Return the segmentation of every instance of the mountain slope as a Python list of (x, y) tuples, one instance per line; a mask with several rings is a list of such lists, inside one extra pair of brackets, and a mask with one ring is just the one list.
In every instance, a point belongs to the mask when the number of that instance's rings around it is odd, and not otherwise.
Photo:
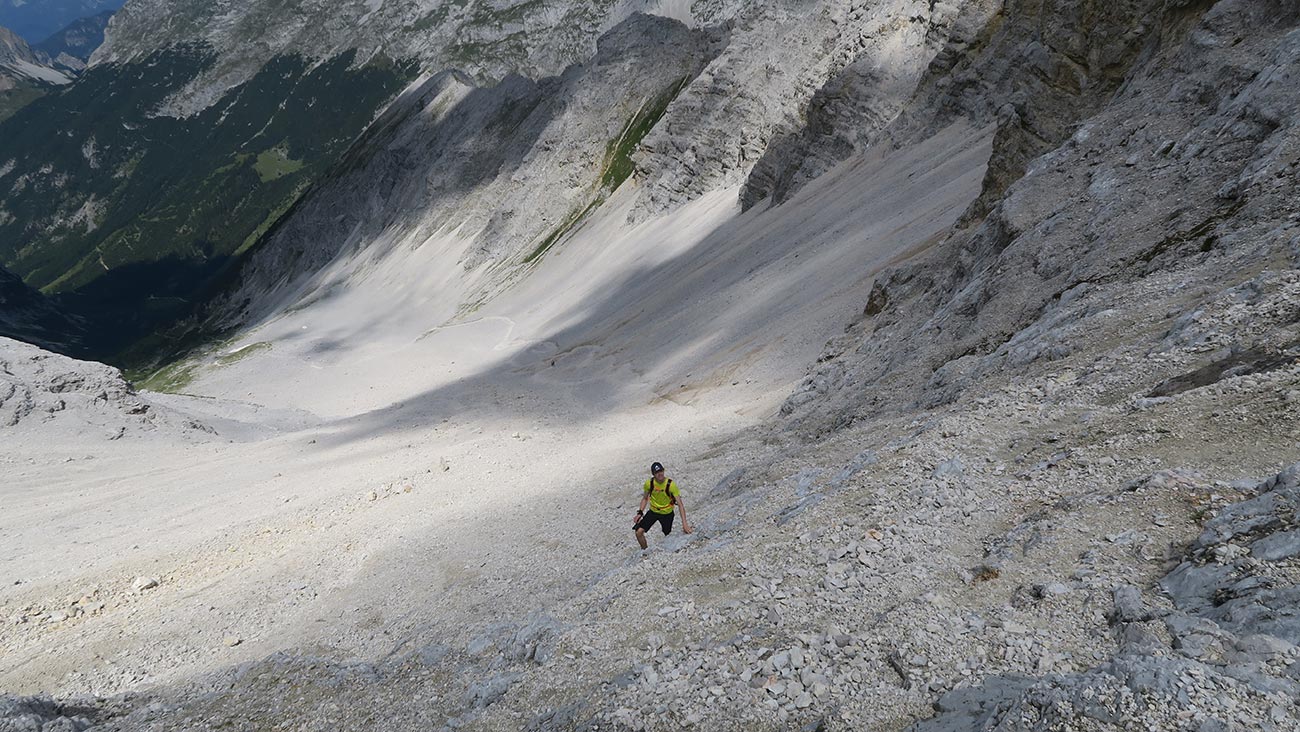
[(43, 53), (50, 59), (52, 64), (78, 72), (84, 69), (92, 54), (103, 42), (106, 28), (115, 11), (107, 10), (95, 15), (79, 19), (34, 45), (35, 49)]
[(64, 71), (52, 67), (45, 56), (35, 51), (20, 37), (8, 29), (0, 26), (0, 122), (9, 117), (25, 106), (57, 86), (69, 83), (71, 79)]
[[(269, 309), (314, 300), (353, 281), (415, 247), (437, 247), (468, 276), (451, 279), (430, 295), (440, 303), (443, 320), (488, 298), (581, 223), (623, 183), (631, 169), (627, 156), (676, 96), (718, 52), (721, 39), (657, 16), (637, 15), (602, 37), (592, 61), (568, 68), (563, 75), (534, 81), (515, 76), (489, 88), (474, 87), (465, 76), (449, 72), (435, 76), (390, 109), (344, 164), (342, 172), (317, 188), (311, 200), (293, 211), (239, 273), (239, 284), (227, 301), (244, 311), (218, 311), (224, 327), (271, 314)], [(367, 191), (367, 199), (358, 206), (357, 191)]]
[[(654, 94), (640, 93), (616, 106), (617, 118), (607, 120), (597, 104), (579, 103), (574, 111), (596, 119), (565, 118), (563, 125), (550, 122), (549, 104), (528, 112), (552, 81), (543, 79), (537, 93), (523, 79), (507, 79), (493, 93), (512, 97), (507, 110), (523, 115), (523, 122), (470, 124), (462, 120), (488, 93), (429, 99), (434, 110), (454, 109), (450, 124), (430, 127), (417, 117), (381, 120), (378, 129), (402, 125), (397, 144), (364, 164), (351, 162), (347, 176), (322, 187), (320, 202), (296, 209), (266, 241), (239, 277), (239, 288), (216, 307), (214, 316), (224, 328), (268, 316), (277, 308), (297, 307), (292, 298), (314, 299), (321, 292), (347, 287), (344, 281), (386, 256), (398, 241), (449, 237), (457, 243), (444, 253), (471, 274), (437, 293), (447, 316), (476, 309), (526, 272), (533, 262), (582, 225), (604, 200), (608, 189), (630, 179), (643, 189), (630, 215), (633, 221), (664, 212), (707, 193), (739, 185), (760, 156), (755, 152), (792, 123), (791, 116), (825, 78), (852, 58), (891, 50), (909, 70), (912, 84), (942, 45), (953, 14), (928, 16), (923, 2), (881, 2), (873, 13), (854, 13), (848, 3), (745, 10), (746, 23), (712, 28), (713, 44), (695, 50), (698, 66), (682, 72), (673, 85), (651, 84)], [(780, 75), (764, 72), (758, 50), (791, 33), (801, 33), (803, 54), (792, 54)], [(603, 58), (626, 46), (627, 20), (601, 39), (594, 64), (627, 63), (624, 58)], [(359, 190), (373, 192), (364, 213), (338, 215)], [(895, 104), (906, 98), (914, 87), (900, 81), (879, 89)], [(466, 150), (509, 151), (506, 157), (464, 154)], [(494, 140), (489, 131), (510, 129), (511, 140)], [(664, 43), (661, 30), (647, 25), (646, 33)], [(563, 76), (577, 80), (582, 71), (573, 66)], [(854, 33), (843, 32), (852, 15)], [(902, 23), (890, 19), (912, 12)], [(449, 150), (457, 156), (443, 163)]]
[(21, 80), (51, 86), (63, 85), (71, 81), (70, 77), (49, 66), (48, 58), (36, 51), (21, 38), (9, 29), (0, 27), (0, 69), (8, 80)]

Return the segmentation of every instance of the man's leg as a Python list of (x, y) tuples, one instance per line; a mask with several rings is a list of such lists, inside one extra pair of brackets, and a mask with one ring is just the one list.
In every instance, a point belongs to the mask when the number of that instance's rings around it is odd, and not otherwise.
[(661, 517), (660, 520), (662, 531), (665, 536), (671, 534), (675, 514), (670, 513)]
[(644, 533), (654, 524), (655, 516), (654, 512), (646, 512), (640, 522), (635, 525), (635, 532), (636, 538), (642, 550), (648, 549), (648, 544)]

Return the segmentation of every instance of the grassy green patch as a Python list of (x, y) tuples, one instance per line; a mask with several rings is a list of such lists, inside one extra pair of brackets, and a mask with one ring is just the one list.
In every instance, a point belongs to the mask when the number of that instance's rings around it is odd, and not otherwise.
[(171, 363), (149, 374), (142, 379), (137, 380), (128, 373), (128, 377), (139, 389), (165, 393), (179, 393), (193, 382), (196, 376), (198, 364), (188, 360)]
[(272, 344), (268, 342), (257, 342), (233, 352), (226, 353), (216, 359), (215, 363), (219, 366), (229, 366), (259, 352), (270, 350), (272, 348)]
[(11, 89), (0, 93), (0, 121), (7, 119), (23, 108), (45, 95), (45, 91), (35, 86), (23, 84)]
[(631, 157), (644, 138), (663, 116), (667, 108), (689, 81), (689, 77), (684, 77), (663, 94), (656, 98), (645, 103), (629, 121), (620, 135), (608, 145), (601, 182), (602, 187), (611, 192), (616, 189), (634, 172), (635, 166)]
[(552, 246), (558, 242), (588, 216), (590, 212), (603, 203), (605, 197), (598, 197), (583, 209), (572, 213), (523, 260), (523, 264), (530, 264), (545, 254)]
[(289, 157), (286, 149), (282, 146), (277, 146), (259, 154), (254, 165), (254, 169), (263, 183), (273, 181), (302, 169), (306, 163), (302, 161), (293, 159)]
[(608, 144), (599, 187), (592, 201), (583, 208), (570, 213), (559, 226), (543, 239), (535, 249), (523, 259), (523, 264), (529, 264), (539, 259), (551, 248), (573, 230), (634, 172), (635, 166), (631, 158), (640, 143), (663, 116), (667, 108), (689, 81), (689, 77), (683, 77), (663, 94), (642, 104), (617, 137)]
[(260, 240), (301, 197), (309, 186), (302, 184), (290, 195), (283, 199), (278, 207), (269, 213), (265, 219), (248, 235), (234, 253), (236, 257), (241, 256), (249, 250)]
[(218, 177), (229, 173), (242, 166), (251, 157), (251, 153), (239, 153), (234, 155), (230, 163), (217, 168), (213, 171), (210, 177)]

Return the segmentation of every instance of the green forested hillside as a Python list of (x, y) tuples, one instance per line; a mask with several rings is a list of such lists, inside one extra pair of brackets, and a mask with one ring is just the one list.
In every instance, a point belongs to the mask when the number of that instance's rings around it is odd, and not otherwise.
[(215, 61), (207, 47), (166, 48), (135, 64), (95, 66), (74, 84), (36, 100), (0, 124), (0, 265), (92, 324), (80, 354), (121, 362), (123, 350), (184, 313), (349, 146), (378, 110), (414, 74), (414, 65), (381, 60), (355, 66), (352, 52), (318, 64), (298, 56), (277, 56), (248, 82), (223, 92), (216, 102), (194, 116), (181, 118), (160, 114), (164, 102)]

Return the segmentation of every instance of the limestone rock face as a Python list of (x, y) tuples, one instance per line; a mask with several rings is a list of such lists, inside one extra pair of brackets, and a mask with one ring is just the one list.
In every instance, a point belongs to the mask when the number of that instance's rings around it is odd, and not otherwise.
[[(1247, 720), (1262, 729), (1291, 729), (1300, 724), (1293, 705), (1285, 702), (1300, 693), (1292, 662), (1300, 636), (1300, 622), (1295, 609), (1300, 590), (1293, 580), (1300, 546), (1296, 539), (1295, 509), (1300, 505), (1300, 465), (1294, 465), (1256, 486), (1259, 496), (1225, 507), (1191, 548), (1189, 554), (1159, 585), (1175, 605), (1166, 609), (1131, 585), (1115, 589), (1112, 625), (1120, 643), (1116, 655), (1083, 672), (1042, 677), (1000, 676), (943, 695), (936, 703), (937, 715), (912, 727), (912, 732), (950, 732), (978, 728), (1025, 730), (1086, 725), (1109, 728), (1120, 720), (1150, 728), (1176, 727), (1179, 719)], [(1220, 691), (1212, 696), (1196, 693), (1209, 687)], [(1269, 547), (1287, 547), (1283, 552), (1270, 554)]]
[[(1184, 287), (1204, 287), (1201, 302), (1260, 312), (1292, 308), (1291, 273), (1277, 264), (1294, 261), (1296, 223), (1290, 216), (1295, 190), (1288, 151), (1295, 146), (1294, 96), (1284, 90), (1296, 58), (1295, 9), (1272, 3), (1220, 2), (1197, 20), (1183, 6), (1160, 9), (1149, 47), (1137, 57), (1112, 98), (1096, 114), (1080, 118), (1068, 140), (1028, 164), (1024, 177), (1011, 184), (985, 217), (980, 213), (1007, 178), (996, 176), (1028, 148), (995, 146), (984, 198), (968, 213), (976, 222), (955, 230), (929, 253), (876, 278), (889, 306), (851, 327), (860, 344), (843, 357), (830, 359), (812, 373), (800, 392), (815, 393), (836, 417), (817, 407), (811, 423), (823, 425), (905, 405), (949, 403), (988, 374), (1066, 355), (1110, 314), (1117, 293), (1149, 290), (1196, 309), (1146, 277), (1178, 267)], [(1272, 317), (1245, 326), (1244, 314), (1212, 325), (1216, 332), (1152, 338), (1155, 353), (1192, 350), (1220, 359), (1252, 348), (1281, 349), (1296, 339), (1294, 325)], [(900, 120), (898, 134), (911, 134), (913, 115)], [(791, 402), (785, 412), (799, 414), (803, 408)], [(1061, 116), (1052, 128), (1069, 127)]]
[(988, 173), (986, 197), (995, 197), (1023, 173), (1025, 163), (1066, 139), (1074, 122), (1097, 111), (1123, 81), (1137, 56), (1167, 35), (1180, 33), (1193, 11), (1167, 7), (1163, 0), (1133, 0), (1111, 4), (1079, 0), (1048, 5), (1013, 1), (937, 4), (922, 20), (924, 54), (905, 54), (906, 47), (870, 47), (814, 95), (806, 113), (807, 124), (771, 148), (746, 184), (743, 201), (750, 206), (769, 194), (782, 201), (825, 168), (873, 144), (906, 144), (930, 135), (958, 118), (999, 126), (998, 147)]
[(155, 432), (168, 436), (187, 435), (203, 437), (212, 434), (211, 429), (157, 405), (134, 389), (116, 368), (99, 363), (73, 359), (24, 343), (0, 337), (0, 433), (19, 434), (30, 439), (43, 434), (55, 434), (83, 440), (114, 440)]
[(792, 125), (778, 132), (746, 177), (741, 195), (742, 206), (749, 208), (770, 196), (776, 204), (787, 200), (791, 194), (838, 163), (868, 148), (911, 102), (923, 79), (941, 76), (934, 70), (961, 56), (953, 50), (966, 47), (984, 30), (1001, 3), (975, 2), (959, 3), (906, 3), (854, 4), (842, 23), (858, 32), (854, 42), (846, 45), (838, 32), (834, 38), (842, 43), (842, 62), (814, 90)]

